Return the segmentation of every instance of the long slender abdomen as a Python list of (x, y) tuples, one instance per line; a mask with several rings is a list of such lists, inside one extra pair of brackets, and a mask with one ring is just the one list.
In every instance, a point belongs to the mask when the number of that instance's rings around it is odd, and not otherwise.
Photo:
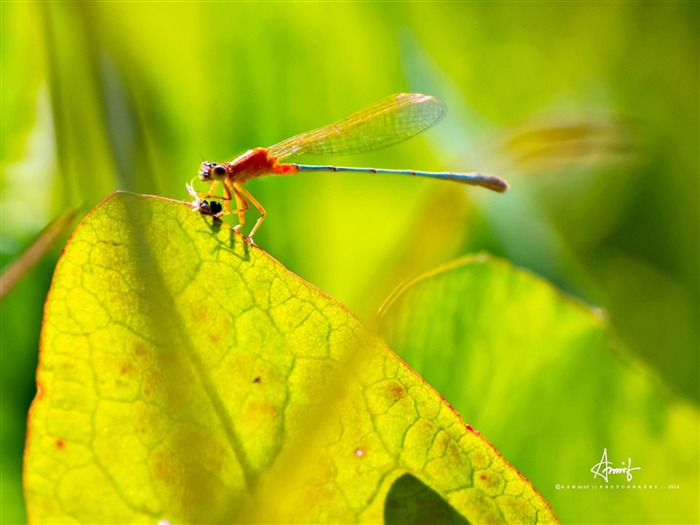
[(471, 173), (437, 172), (430, 172), (410, 170), (402, 170), (375, 168), (357, 167), (331, 166), (289, 164), (288, 166), (295, 168), (295, 171), (314, 171), (337, 172), (371, 173), (397, 175), (404, 175), (449, 180), (465, 184), (480, 186), (501, 193), (506, 191), (509, 187), (508, 183), (504, 180), (495, 176), (482, 174), (477, 172)]

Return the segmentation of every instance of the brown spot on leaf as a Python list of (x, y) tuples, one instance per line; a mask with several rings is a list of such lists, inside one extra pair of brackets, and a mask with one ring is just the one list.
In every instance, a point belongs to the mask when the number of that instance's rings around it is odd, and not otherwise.
[(197, 324), (201, 324), (208, 320), (208, 306), (193, 309), (192, 313), (192, 317), (196, 325)]
[(60, 449), (63, 449), (65, 446), (65, 442), (61, 439), (57, 439), (56, 442), (56, 447)]
[(143, 358), (146, 354), (148, 350), (148, 349), (147, 345), (142, 342), (137, 342), (134, 344), (133, 351), (134, 355), (139, 358)]
[(258, 422), (275, 420), (279, 414), (279, 408), (275, 405), (263, 400), (252, 400), (245, 404), (244, 413), (246, 418), (250, 421), (258, 421)]
[(261, 383), (261, 378), (260, 376), (256, 376), (253, 380), (252, 382), (257, 384)]
[(404, 385), (398, 382), (390, 382), (388, 389), (390, 394), (396, 399), (401, 399), (407, 395), (407, 391)]
[(152, 464), (152, 471), (155, 478), (166, 483), (174, 483), (176, 479), (177, 471), (176, 467), (169, 459), (166, 454), (160, 453), (153, 457)]
[(490, 464), (490, 457), (481, 450), (473, 450), (470, 456), (472, 461), (473, 466), (478, 469), (483, 469), (487, 468)]

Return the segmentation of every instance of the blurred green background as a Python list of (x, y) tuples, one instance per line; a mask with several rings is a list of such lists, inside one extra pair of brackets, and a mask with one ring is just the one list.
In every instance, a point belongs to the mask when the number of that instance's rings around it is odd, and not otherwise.
[[(337, 162), (346, 165), (496, 173), (513, 186), (506, 196), (436, 181), (367, 175), (311, 174), (254, 180), (246, 186), (269, 213), (255, 241), (295, 273), (329, 293), (370, 323), (385, 297), (398, 283), (465, 253), (486, 249), (548, 278), (565, 291), (606, 309), (618, 337), (657, 372), (673, 393), (698, 403), (699, 241), (699, 164), (698, 3), (161, 3), (2, 3), (2, 98), (1, 255), (3, 268), (17, 257), (50, 220), (78, 206), (85, 212), (117, 188), (187, 200), (184, 184), (194, 176), (202, 159), (224, 162), (248, 147), (270, 145), (293, 134), (329, 123), (391, 93), (406, 91), (434, 94), (448, 105), (448, 116), (432, 130), (397, 147)], [(1, 302), (2, 523), (25, 520), (20, 486), (25, 417), (32, 397), (43, 301), (64, 239)]]

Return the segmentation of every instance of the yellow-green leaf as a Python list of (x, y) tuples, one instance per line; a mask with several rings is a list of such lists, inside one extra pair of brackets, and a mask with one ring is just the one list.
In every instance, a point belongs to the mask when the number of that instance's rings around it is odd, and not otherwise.
[(37, 383), (39, 390), (30, 414), (25, 465), (25, 492), (31, 522), (127, 523), (304, 522), (381, 522), (384, 516), (400, 516), (401, 502), (419, 490), (402, 482), (413, 478), (422, 487), (421, 498), (452, 519), (456, 512), (470, 522), (548, 522), (556, 519), (543, 498), (480, 435), (467, 426), (442, 398), (364, 327), (347, 309), (299, 278), (217, 220), (192, 212), (185, 203), (118, 193), (98, 206), (78, 227), (58, 265), (46, 305)]

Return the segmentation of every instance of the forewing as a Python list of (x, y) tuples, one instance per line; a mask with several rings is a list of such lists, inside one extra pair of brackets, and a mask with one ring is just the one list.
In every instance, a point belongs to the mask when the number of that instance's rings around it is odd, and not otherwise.
[(360, 153), (380, 149), (398, 143), (423, 131), (437, 123), (444, 115), (446, 110), (444, 104), (434, 97), (418, 94), (399, 93), (389, 96), (341, 120), (318, 129), (296, 135), (269, 148), (272, 155), (279, 159), (295, 155), (309, 154), (320, 155), (343, 155)]

